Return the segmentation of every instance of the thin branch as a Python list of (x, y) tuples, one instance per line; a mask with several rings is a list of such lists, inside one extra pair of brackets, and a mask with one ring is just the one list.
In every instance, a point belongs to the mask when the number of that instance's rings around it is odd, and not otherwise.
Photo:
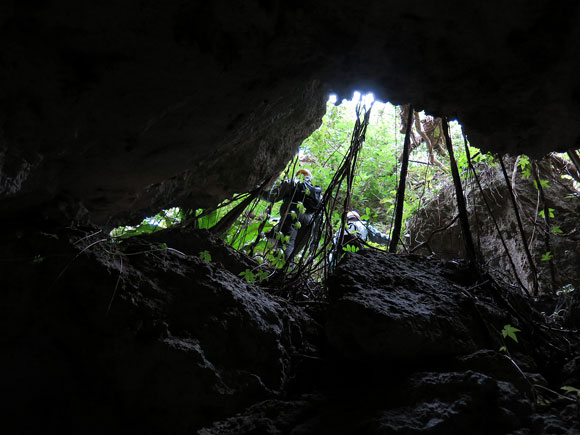
[(435, 234), (446, 230), (453, 225), (458, 218), (459, 218), (459, 214), (457, 214), (449, 223), (442, 227), (438, 228), (431, 232), (431, 233), (428, 237), (424, 242), (422, 242), (411, 250), (410, 253), (413, 253), (419, 249), (425, 246), (427, 246), (431, 252), (433, 252), (431, 248), (430, 247), (429, 243), (431, 239)]
[(438, 160), (434, 152), (434, 148), (433, 144), (431, 140), (424, 130), (422, 126), (421, 120), (418, 113), (415, 111), (415, 118), (414, 122), (416, 130), (426, 143), (428, 150), (429, 158), (429, 162), (437, 166), (446, 173), (450, 171)]

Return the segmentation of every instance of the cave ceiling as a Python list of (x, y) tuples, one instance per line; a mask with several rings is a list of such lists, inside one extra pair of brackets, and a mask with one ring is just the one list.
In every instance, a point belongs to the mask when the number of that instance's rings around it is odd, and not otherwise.
[(319, 126), (330, 91), (348, 99), (354, 90), (375, 92), (376, 98), (398, 104), (409, 103), (430, 113), (459, 119), (474, 146), (495, 152), (526, 153), (534, 156), (580, 146), (580, 83), (577, 79), (580, 60), (580, 23), (577, 3), (560, 1), (461, 2), (329, 1), (153, 1), (145, 0), (93, 2), (57, 1), (4, 2), (0, 7), (0, 206), (6, 219), (34, 216), (63, 221), (89, 219), (102, 226), (134, 221), (168, 206), (207, 207), (236, 192), (247, 190), (281, 170), (307, 136)]

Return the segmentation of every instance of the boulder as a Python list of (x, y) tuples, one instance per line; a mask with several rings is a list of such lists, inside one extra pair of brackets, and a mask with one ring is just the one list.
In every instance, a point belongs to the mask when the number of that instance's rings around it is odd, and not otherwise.
[[(100, 235), (68, 230), (57, 234), (37, 233), (13, 237), (3, 245), (2, 259), (12, 255), (29, 260), (8, 265), (2, 262), (2, 276), (10, 285), (4, 289), (2, 306), (11, 307), (3, 319), (10, 327), (5, 337), (7, 347), (13, 350), (5, 362), (11, 375), (4, 390), (12, 397), (10, 411), (25, 430), (31, 431), (42, 424), (46, 431), (100, 433), (113, 427), (157, 433), (187, 433), (213, 420), (230, 414), (254, 402), (280, 395), (293, 375), (295, 354), (312, 355), (315, 349), (307, 341), (317, 334), (315, 325), (304, 312), (248, 283), (216, 262), (205, 262), (196, 255), (187, 255), (166, 245), (136, 238), (118, 243)], [(24, 419), (23, 412), (33, 412), (38, 419)], [(35, 273), (23, 273), (23, 267), (33, 269)], [(210, 240), (201, 246), (212, 250)], [(216, 244), (216, 250), (228, 248)]]
[(362, 250), (355, 254), (345, 256), (328, 283), (330, 297), (332, 301), (329, 310), (326, 331), (329, 343), (346, 357), (356, 360), (394, 360), (405, 361), (472, 353), (484, 341), (485, 332), (477, 322), (478, 317), (473, 299), (457, 284), (445, 276), (445, 264), (428, 261), (419, 257), (402, 257), (372, 250)]

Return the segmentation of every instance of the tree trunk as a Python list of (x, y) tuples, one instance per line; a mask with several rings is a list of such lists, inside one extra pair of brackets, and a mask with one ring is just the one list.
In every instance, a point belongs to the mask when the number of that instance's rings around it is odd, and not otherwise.
[(412, 127), (413, 109), (412, 105), (409, 105), (407, 124), (407, 128), (404, 143), (401, 167), (401, 171), (398, 190), (397, 193), (397, 198), (394, 227), (392, 236), (389, 247), (389, 253), (395, 253), (400, 236), (404, 203), (406, 181), (407, 175), (409, 156), (409, 150), (410, 138)]
[(468, 260), (473, 266), (477, 266), (476, 258), (476, 254), (470, 229), (465, 201), (459, 173), (454, 156), (452, 144), (449, 135), (447, 118), (443, 117), (442, 120), (442, 128), (445, 139), (450, 161), (451, 170), (456, 193), (456, 197), (460, 221), (463, 236)]

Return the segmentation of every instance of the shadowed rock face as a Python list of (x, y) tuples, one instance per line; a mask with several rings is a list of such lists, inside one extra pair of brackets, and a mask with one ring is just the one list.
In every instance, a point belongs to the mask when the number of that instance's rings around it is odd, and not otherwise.
[[(550, 217), (548, 231), (542, 215), (537, 214), (543, 209), (543, 204), (538, 202), (538, 192), (532, 180), (524, 178), (514, 159), (503, 159), (511, 175), (528, 247), (533, 259), (539, 283), (539, 293), (552, 293), (568, 286), (575, 288), (580, 287), (580, 277), (576, 272), (580, 263), (580, 240), (578, 215), (580, 211), (578, 192), (570, 181), (562, 178), (562, 173), (553, 167), (554, 160), (545, 159), (538, 162), (541, 179), (547, 182), (544, 188), (547, 206), (554, 214)], [(477, 251), (485, 261), (489, 271), (499, 276), (504, 273), (516, 282), (514, 270), (494, 223), (499, 227), (519, 278), (528, 289), (533, 292), (533, 273), (528, 263), (521, 235), (518, 228), (513, 206), (504, 202), (511, 196), (499, 166), (486, 168), (480, 175), (483, 192), (474, 183), (466, 188), (469, 218)], [(456, 221), (444, 231), (431, 233), (449, 224), (457, 213), (454, 186), (446, 185), (436, 197), (417, 212), (410, 221), (407, 228), (412, 249), (427, 241), (417, 253), (434, 255), (449, 259), (465, 258), (465, 250), (460, 228)], [(551, 261), (542, 260), (542, 256), (549, 250), (553, 255)], [(483, 194), (493, 214), (493, 220), (485, 204)], [(562, 232), (554, 233), (554, 226)]]
[[(534, 328), (541, 317), (533, 301), (488, 281), (475, 285), (477, 278), (470, 270), (455, 263), (365, 250), (342, 257), (329, 284), (329, 303), (305, 304), (291, 302), (271, 293), (272, 289), (248, 283), (236, 272), (247, 267), (248, 261), (207, 231), (171, 230), (129, 239), (120, 244), (103, 238), (91, 228), (49, 232), (22, 229), (3, 236), (0, 248), (0, 270), (4, 285), (1, 295), (3, 343), (3, 391), (6, 397), (4, 426), (18, 429), (4, 433), (90, 434), (142, 433), (147, 434), (446, 434), (547, 433), (578, 433), (579, 424), (574, 401), (555, 401), (548, 407), (537, 408), (530, 384), (559, 389), (563, 380), (574, 386), (580, 378), (580, 361), (576, 331)], [(518, 342), (504, 342), (498, 328), (508, 323), (519, 326)], [(521, 372), (498, 349), (507, 345)], [(197, 256), (202, 249), (212, 253), (212, 262), (205, 262)]]
[(232, 193), (249, 189), (283, 167), (305, 137), (319, 125), (329, 90), (348, 98), (354, 89), (373, 90), (377, 97), (397, 103), (411, 103), (434, 114), (459, 118), (474, 144), (488, 150), (536, 155), (580, 145), (580, 86), (576, 79), (580, 60), (578, 6), (567, 2), (444, 2), (370, 2), (322, 1), (314, 4), (255, 1), (188, 2), (169, 0), (162, 3), (144, 1), (96, 3), (81, 6), (70, 0), (29, 4), (18, 2), (0, 7), (0, 78), (0, 205), (6, 216), (19, 217), (31, 214), (61, 220), (88, 218), (100, 225), (138, 219), (168, 206), (209, 206)]
[[(183, 251), (160, 248), (154, 238), (135, 238), (120, 246), (94, 235), (72, 244), (67, 239), (72, 232), (55, 234), (41, 233), (3, 237), (0, 252), (0, 270), (3, 278), (2, 313), (6, 357), (3, 362), (3, 371), (10, 374), (3, 386), (6, 396), (11, 398), (6, 413), (13, 417), (17, 433), (35, 433), (41, 424), (48, 433), (119, 433), (135, 431), (146, 433), (193, 433), (191, 429), (237, 411), (255, 402), (281, 393), (293, 376), (298, 355), (305, 357), (314, 354), (313, 346), (319, 327), (304, 313), (287, 302), (249, 284), (222, 266), (222, 261), (234, 271), (244, 267), (244, 258), (206, 232), (182, 232), (180, 240)], [(200, 260), (196, 253), (208, 247), (215, 258), (209, 263)], [(80, 246), (92, 256), (77, 255)], [(34, 412), (36, 418), (25, 417)]]

